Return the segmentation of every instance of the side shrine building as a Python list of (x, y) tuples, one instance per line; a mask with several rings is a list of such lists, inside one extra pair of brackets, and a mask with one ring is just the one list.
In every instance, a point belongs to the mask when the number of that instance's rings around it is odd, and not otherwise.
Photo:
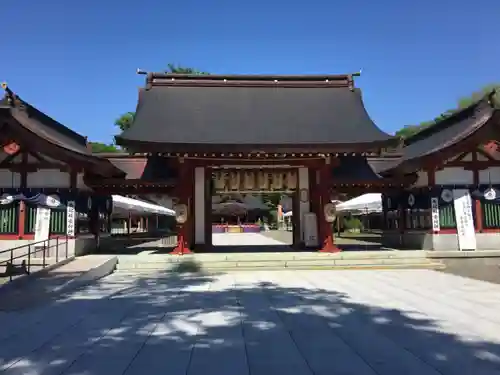
[(468, 107), (458, 111), (451, 116), (421, 131), (406, 141), (400, 158), (391, 166), (386, 167), (381, 174), (384, 178), (396, 178), (400, 176), (413, 174), (417, 177), (416, 181), (400, 191), (385, 191), (383, 197), (383, 208), (386, 225), (384, 233), (384, 242), (389, 246), (419, 249), (450, 250), (498, 250), (500, 242), (500, 152), (499, 146), (500, 128), (500, 111), (493, 91)]
[[(108, 160), (92, 154), (86, 138), (74, 132), (23, 100), (4, 83), (5, 96), (0, 101), (0, 207), (0, 251), (51, 238), (55, 240), (63, 237), (69, 248), (70, 254), (79, 254), (95, 247), (95, 240), (101, 232), (109, 231), (109, 220), (112, 208), (111, 193), (98, 194), (86, 185), (86, 179), (113, 178), (124, 178), (125, 174)], [(48, 220), (41, 220), (42, 215)]]

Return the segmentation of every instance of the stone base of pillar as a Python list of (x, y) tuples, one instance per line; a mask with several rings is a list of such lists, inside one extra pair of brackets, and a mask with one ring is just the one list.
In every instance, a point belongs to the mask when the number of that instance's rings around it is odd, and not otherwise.
[(334, 236), (328, 235), (323, 243), (323, 245), (319, 252), (328, 253), (336, 253), (341, 251), (333, 242), (333, 237)]
[(185, 237), (182, 233), (178, 235), (177, 244), (175, 248), (169, 253), (172, 255), (180, 255), (189, 254), (193, 253), (187, 244), (187, 242)]

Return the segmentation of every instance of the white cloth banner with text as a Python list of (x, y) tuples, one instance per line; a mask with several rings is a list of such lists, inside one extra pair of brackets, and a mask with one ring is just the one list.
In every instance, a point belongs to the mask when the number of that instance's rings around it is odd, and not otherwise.
[(459, 248), (461, 250), (476, 250), (476, 239), (472, 209), (472, 200), (468, 189), (454, 189), (453, 194), (454, 206)]
[(35, 226), (35, 232), (34, 241), (37, 242), (43, 241), (49, 239), (50, 229), (50, 225), (51, 209), (44, 207), (37, 207), (36, 211)]

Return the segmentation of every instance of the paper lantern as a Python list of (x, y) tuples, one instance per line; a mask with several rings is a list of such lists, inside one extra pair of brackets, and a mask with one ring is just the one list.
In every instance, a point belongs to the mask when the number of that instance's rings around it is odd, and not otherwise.
[(290, 171), (287, 173), (286, 180), (287, 189), (291, 190), (295, 190), (297, 187), (297, 175), (295, 171)]
[(244, 174), (244, 186), (245, 190), (253, 190), (255, 187), (255, 176), (253, 171), (245, 171)]
[(272, 174), (272, 186), (273, 190), (282, 190), (283, 188), (283, 173), (279, 172), (276, 172)]
[(225, 177), (225, 173), (221, 172), (217, 172), (216, 171), (215, 176), (214, 186), (217, 191), (224, 191), (225, 189), (226, 182)]
[(260, 171), (258, 174), (258, 181), (259, 189), (262, 190), (268, 190), (269, 181), (268, 180), (268, 176), (266, 172)]
[(231, 172), (230, 174), (229, 185), (231, 190), (239, 190), (240, 186), (240, 174), (237, 170), (236, 172)]

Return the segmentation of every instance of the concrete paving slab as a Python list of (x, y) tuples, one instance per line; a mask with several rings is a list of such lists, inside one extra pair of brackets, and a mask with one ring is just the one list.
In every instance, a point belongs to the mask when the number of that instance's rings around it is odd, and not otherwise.
[(287, 243), (280, 241), (265, 236), (259, 233), (212, 233), (212, 242), (214, 246), (255, 246), (278, 245), (283, 245)]
[(73, 259), (69, 262), (63, 261), (61, 265), (55, 268), (45, 269), (38, 273), (26, 276), (25, 283), (18, 279), (13, 281), (13, 284), (9, 284), (5, 285), (0, 288), (0, 311), (5, 310), (20, 310), (50, 302), (51, 299), (64, 292), (73, 289), (83, 286), (111, 273), (115, 268), (117, 261), (116, 257), (105, 255), (90, 255)]
[(201, 374), (276, 374), (281, 373), (307, 375), (353, 374), (370, 375), (414, 374), (425, 375), (500, 375), (500, 297), (500, 285), (493, 284), (428, 270), (403, 271), (282, 271), (234, 272), (215, 275), (182, 275), (156, 271), (142, 272), (118, 272), (58, 299), (47, 306), (20, 312), (0, 312), (0, 374), (112, 375)]

